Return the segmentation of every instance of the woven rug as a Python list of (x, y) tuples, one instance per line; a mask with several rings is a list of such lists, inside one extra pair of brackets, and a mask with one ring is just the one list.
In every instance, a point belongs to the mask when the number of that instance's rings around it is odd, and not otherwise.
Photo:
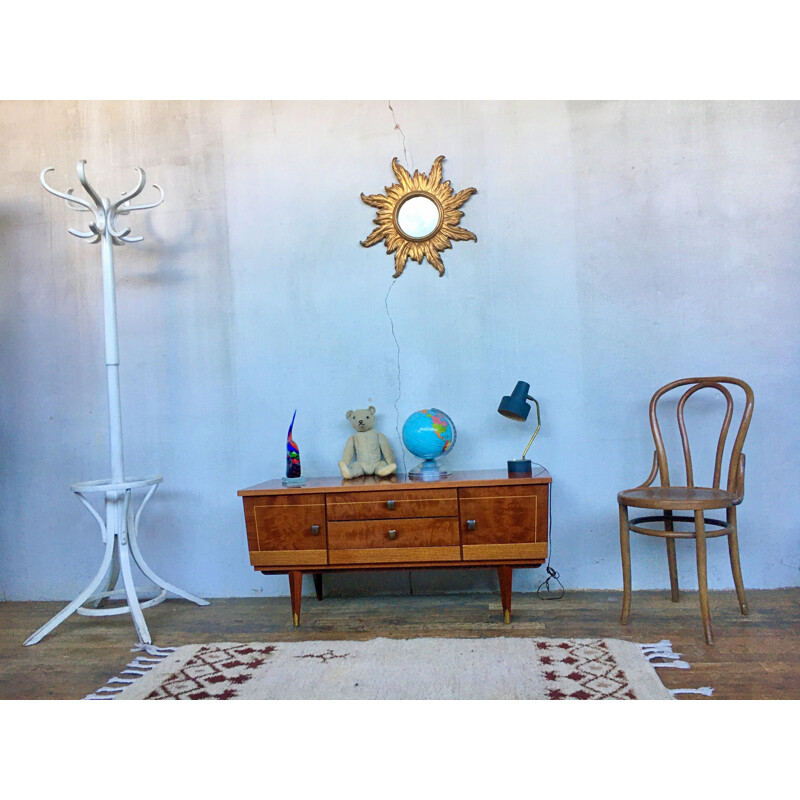
[(140, 645), (133, 652), (142, 652), (122, 672), (85, 699), (157, 700), (340, 699), (551, 699), (605, 700), (674, 699), (658, 677), (656, 667), (688, 667), (671, 648), (669, 640), (646, 645), (611, 639), (498, 638), (474, 639), (430, 638), (254, 643), (219, 643), (168, 648)]

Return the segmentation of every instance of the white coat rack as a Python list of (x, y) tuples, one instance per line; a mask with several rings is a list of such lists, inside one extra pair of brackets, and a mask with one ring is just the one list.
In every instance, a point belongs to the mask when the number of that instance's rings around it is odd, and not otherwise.
[[(85, 233), (69, 227), (68, 232), (79, 238), (101, 243), (105, 334), (105, 356), (107, 371), (111, 478), (74, 484), (71, 489), (97, 521), (106, 546), (101, 566), (94, 578), (75, 599), (25, 641), (24, 645), (34, 645), (74, 612), (84, 615), (101, 616), (130, 613), (141, 643), (152, 644), (142, 610), (162, 602), (169, 591), (199, 605), (210, 605), (207, 601), (178, 588), (159, 577), (143, 559), (137, 543), (139, 520), (144, 508), (163, 479), (161, 475), (132, 479), (125, 476), (123, 452), (113, 246), (142, 241), (143, 236), (131, 236), (131, 228), (118, 226), (118, 218), (131, 212), (157, 207), (164, 201), (164, 191), (155, 183), (160, 196), (156, 202), (133, 206), (130, 201), (142, 192), (146, 184), (145, 172), (138, 167), (139, 180), (137, 186), (114, 203), (98, 194), (85, 177), (85, 159), (77, 163), (78, 179), (92, 201), (74, 196), (71, 187), (65, 192), (57, 191), (47, 184), (44, 176), (54, 168), (45, 168), (40, 175), (41, 183), (48, 192), (66, 201), (70, 209), (94, 214)], [(163, 590), (157, 596), (144, 602), (139, 601), (131, 570), (131, 557), (145, 576)], [(86, 494), (102, 494), (105, 499), (105, 519), (95, 508)], [(100, 607), (105, 598), (126, 597), (127, 606)], [(136, 511), (132, 500), (132, 493), (138, 490), (147, 490)], [(115, 590), (121, 572), (123, 589)]]

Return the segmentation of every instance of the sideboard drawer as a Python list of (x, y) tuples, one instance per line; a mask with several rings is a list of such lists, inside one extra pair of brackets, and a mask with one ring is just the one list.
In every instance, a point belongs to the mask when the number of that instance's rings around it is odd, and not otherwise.
[(336, 521), (328, 523), (329, 564), (447, 561), (460, 560), (459, 530), (457, 518), (410, 518), (392, 520)]
[(329, 520), (354, 520), (447, 517), (458, 517), (458, 498), (456, 489), (422, 489), (411, 491), (385, 491), (331, 493), (327, 495), (327, 516)]
[(327, 565), (327, 539), (324, 494), (308, 494), (297, 496), (275, 496), (244, 498), (244, 508), (251, 562), (255, 567), (272, 566)]

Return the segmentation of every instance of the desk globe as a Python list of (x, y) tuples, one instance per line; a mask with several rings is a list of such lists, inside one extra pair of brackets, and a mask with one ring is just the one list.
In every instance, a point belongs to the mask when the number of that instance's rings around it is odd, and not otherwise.
[(448, 476), (450, 473), (439, 466), (438, 458), (451, 451), (456, 441), (456, 429), (452, 420), (447, 414), (436, 408), (418, 410), (411, 414), (404, 423), (402, 430), (403, 444), (409, 452), (423, 460), (408, 473), (409, 480), (435, 481)]

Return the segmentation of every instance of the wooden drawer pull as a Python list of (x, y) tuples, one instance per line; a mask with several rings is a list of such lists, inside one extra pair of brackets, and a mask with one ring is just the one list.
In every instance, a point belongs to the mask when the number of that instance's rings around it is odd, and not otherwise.
[(320, 531), (320, 526), (318, 525), (312, 525), (311, 528), (311, 534), (315, 536), (319, 535)]
[(397, 531), (396, 529), (392, 529), (388, 531), (387, 535), (390, 540), (395, 540), (397, 537)]
[(386, 501), (386, 507), (390, 510), (394, 510), (395, 508), (395, 501), (393, 500), (390, 500)]
[(476, 528), (476, 521), (474, 520), (467, 520), (467, 529), (470, 531), (474, 531)]

